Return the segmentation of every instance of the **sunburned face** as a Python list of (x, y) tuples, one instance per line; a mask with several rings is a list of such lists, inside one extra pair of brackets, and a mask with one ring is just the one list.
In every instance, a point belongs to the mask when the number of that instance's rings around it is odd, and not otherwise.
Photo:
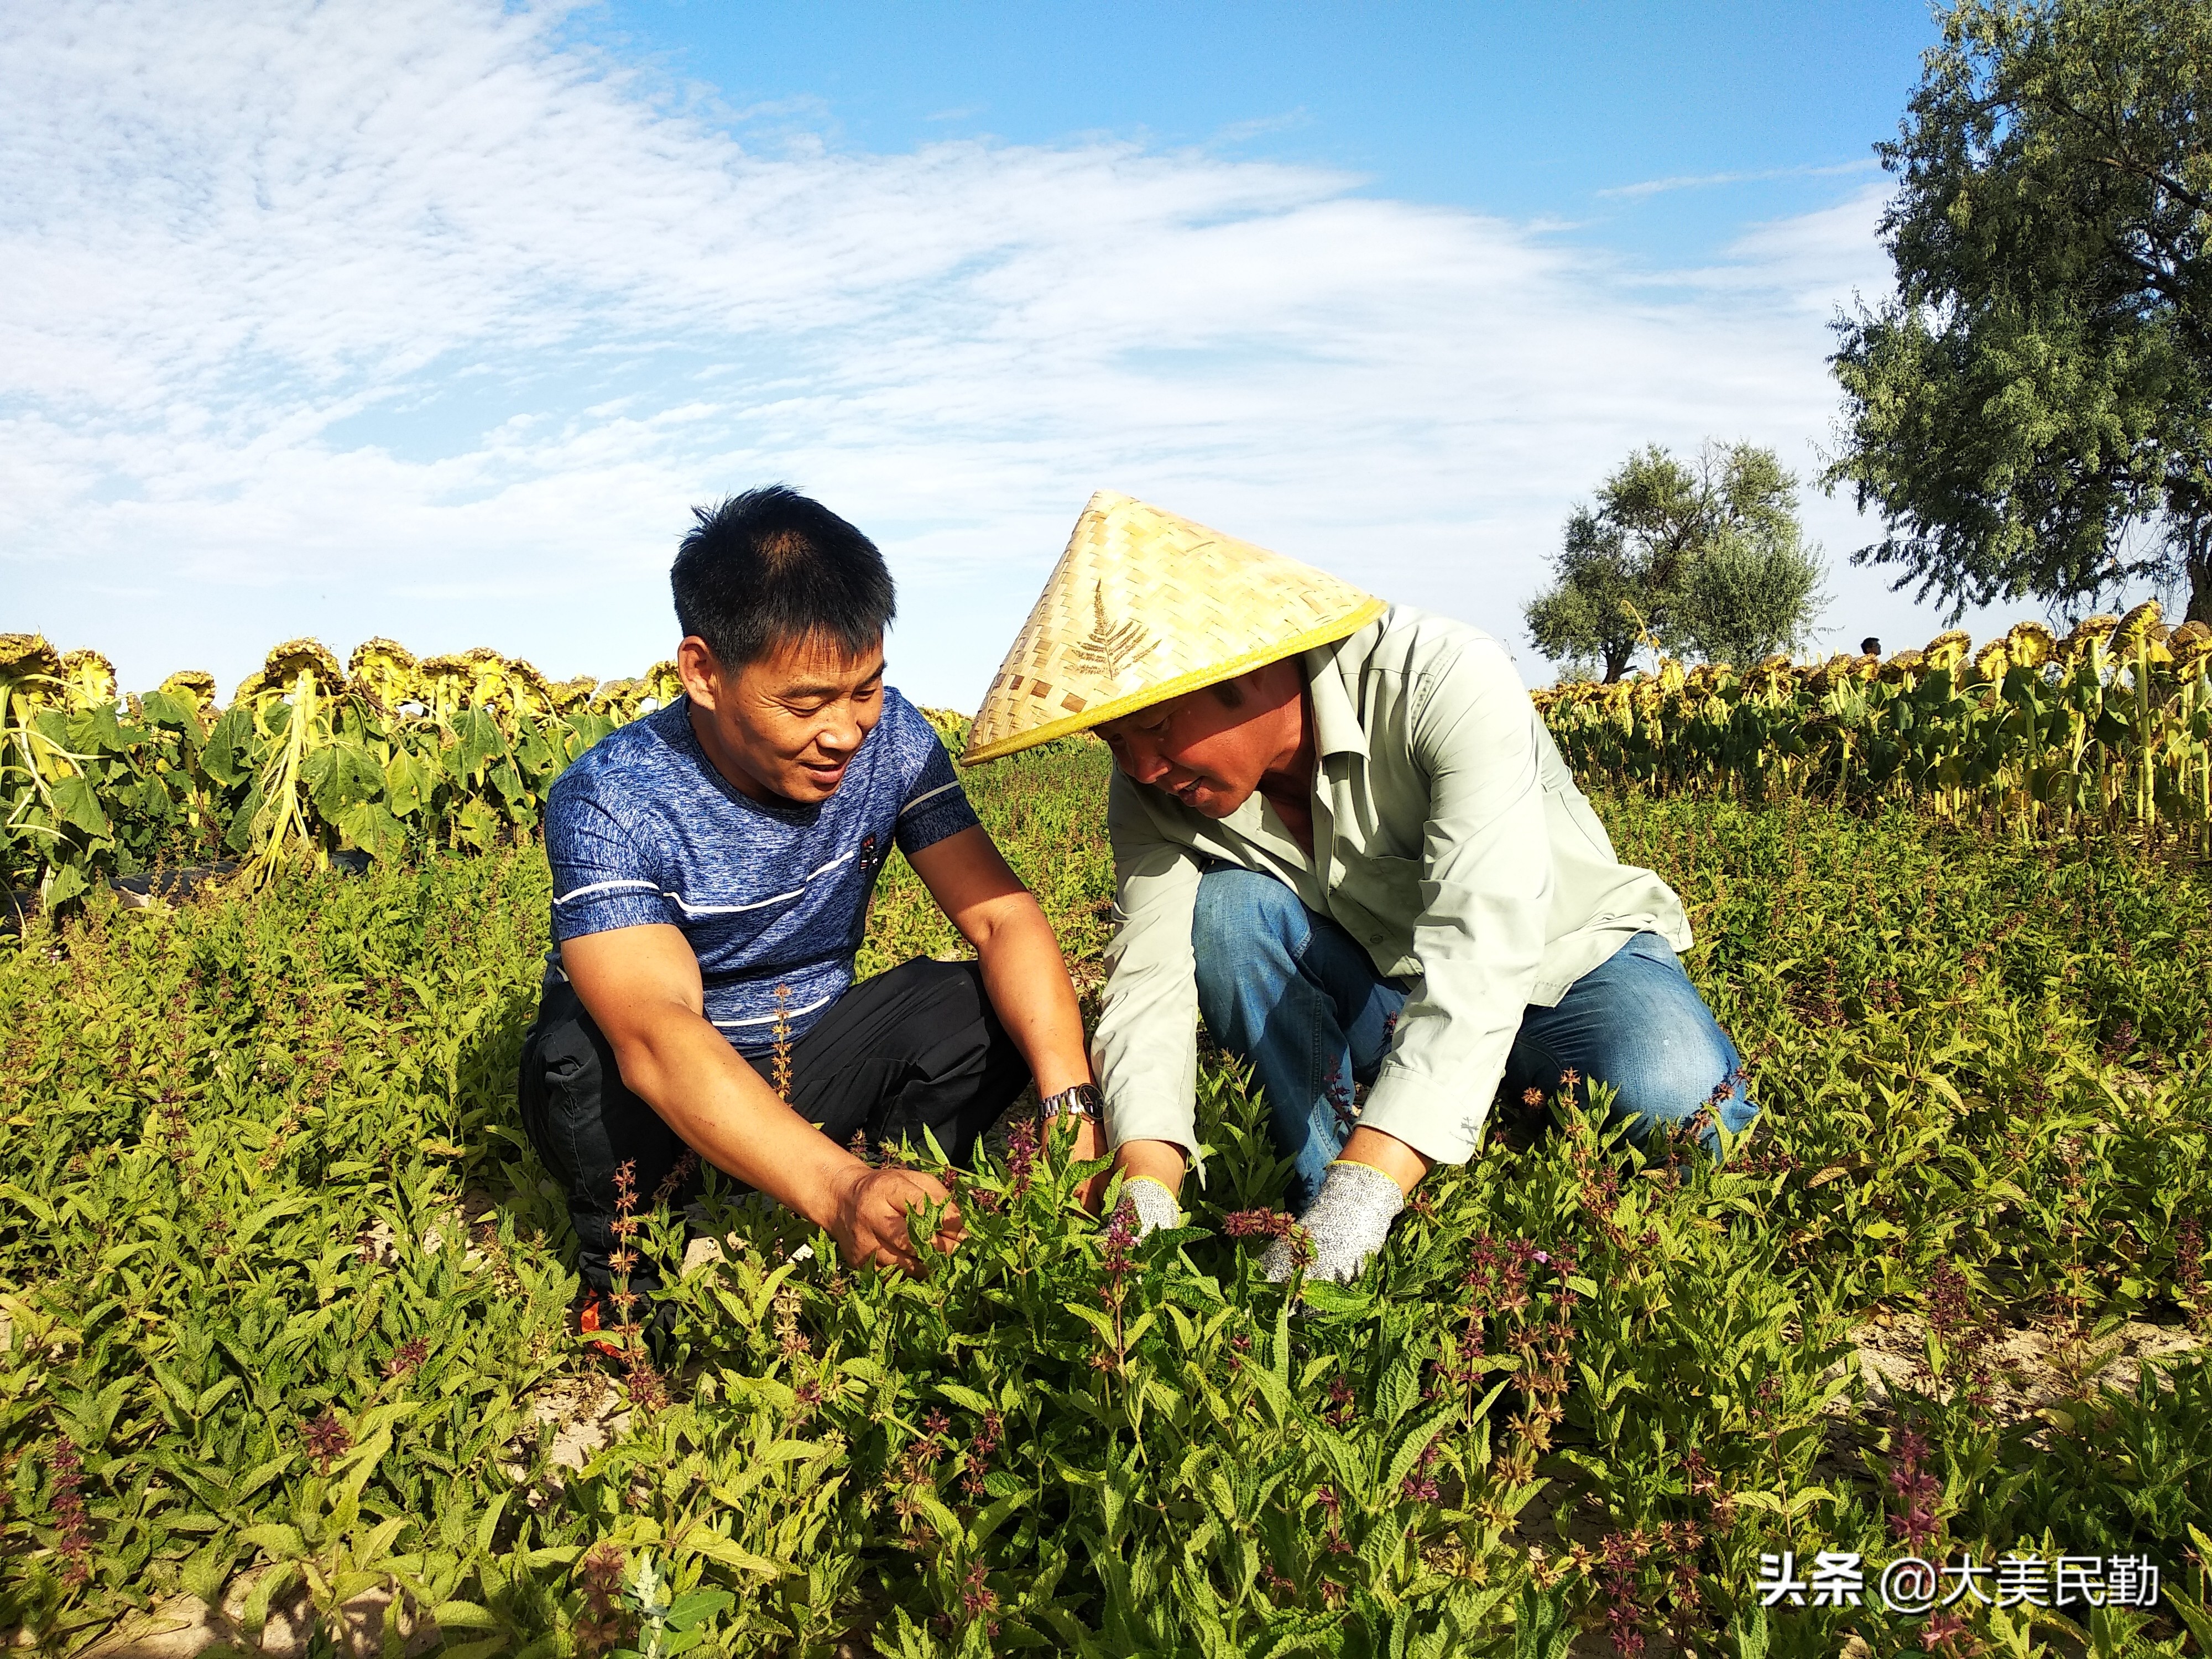
[(1107, 743), (1119, 769), (1134, 781), (1162, 790), (1206, 817), (1224, 819), (1237, 811), (1267, 777), (1295, 764), (1304, 734), (1303, 680), (1295, 664), (1285, 660), (1241, 677), (1231, 684), (1243, 701), (1232, 708), (1212, 689), (1192, 692), (1099, 726), (1096, 731)]
[(787, 643), (730, 675), (702, 639), (690, 635), (679, 646), (678, 666), (690, 702), (690, 723), (706, 754), (729, 784), (750, 798), (811, 805), (836, 792), (855, 751), (882, 715), (884, 663), (880, 644), (854, 657), (817, 635)]

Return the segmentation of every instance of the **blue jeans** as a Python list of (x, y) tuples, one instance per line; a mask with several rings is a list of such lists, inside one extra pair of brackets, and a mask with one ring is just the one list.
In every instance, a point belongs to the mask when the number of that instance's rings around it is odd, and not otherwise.
[[(1297, 1209), (1309, 1202), (1356, 1123), (1352, 1089), (1376, 1078), (1407, 995), (1340, 925), (1308, 909), (1292, 890), (1272, 877), (1221, 865), (1201, 877), (1193, 925), (1200, 1010), (1214, 1040), (1251, 1066), (1267, 1103), (1278, 1148), (1295, 1163), (1288, 1201)], [(1531, 1088), (1550, 1096), (1568, 1086), (1585, 1104), (1590, 1079), (1614, 1088), (1612, 1112), (1640, 1146), (1655, 1125), (1674, 1126), (1711, 1108), (1701, 1138), (1710, 1148), (1717, 1141), (1713, 1122), (1740, 1133), (1759, 1109), (1748, 1097), (1739, 1056), (1664, 939), (1646, 931), (1577, 981), (1556, 1006), (1527, 1006), (1504, 1072), (1507, 1099), (1517, 1101)]]

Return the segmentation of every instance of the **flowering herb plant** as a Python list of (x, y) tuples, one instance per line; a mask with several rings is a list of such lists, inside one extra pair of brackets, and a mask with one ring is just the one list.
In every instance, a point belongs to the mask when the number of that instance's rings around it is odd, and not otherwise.
[[(205, 1601), (243, 1644), (282, 1611), (337, 1640), (375, 1601), (391, 1638), (459, 1656), (830, 1654), (847, 1639), (894, 1654), (1560, 1654), (1918, 1651), (1924, 1638), (2014, 1653), (2201, 1650), (2212, 1432), (2204, 1232), (2212, 1176), (2212, 950), (2203, 873), (2116, 848), (1992, 844), (1907, 814), (1601, 799), (1622, 855), (1668, 872), (1706, 942), (1691, 966), (1746, 1054), (1764, 1116), (1722, 1163), (1667, 1144), (1641, 1152), (1559, 1091), (1498, 1103), (1482, 1154), (1418, 1188), (1375, 1267), (1356, 1285), (1267, 1284), (1258, 1255), (1290, 1224), (1261, 1105), (1218, 1055), (1201, 1068), (1206, 1180), (1186, 1186), (1190, 1225), (1139, 1240), (1113, 1193), (1103, 1221), (1080, 1211), (1068, 1145), (1017, 1115), (974, 1168), (947, 1172), (969, 1236), (915, 1279), (842, 1267), (825, 1237), (716, 1182), (688, 1221), (665, 1193), (634, 1193), (623, 1249), (659, 1264), (665, 1289), (588, 1338), (568, 1328), (574, 1279), (560, 1195), (526, 1152), (512, 1099), (517, 1052), (536, 1002), (548, 891), (534, 848), (394, 863), (359, 879), (283, 873), (264, 891), (33, 923), (0, 957), (0, 1625), (54, 1653)], [(1759, 1607), (1762, 1554), (2131, 1551), (2166, 1564), (2165, 1600), (2142, 1613), (1954, 1607), (1940, 1626), (1867, 1606)], [(1109, 877), (1093, 811), (1103, 760), (1076, 745), (977, 778), (978, 805), (1085, 969), (1103, 936)], [(879, 893), (861, 969), (951, 947), (911, 872), (894, 864)], [(863, 1149), (942, 1168), (930, 1146)]]

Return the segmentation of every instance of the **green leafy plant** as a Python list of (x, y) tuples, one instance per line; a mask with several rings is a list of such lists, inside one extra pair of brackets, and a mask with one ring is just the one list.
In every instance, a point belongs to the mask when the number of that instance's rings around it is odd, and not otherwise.
[[(331, 1643), (364, 1593), (453, 1656), (885, 1653), (1471, 1655), (1676, 1648), (1737, 1655), (1917, 1651), (1929, 1626), (1875, 1607), (1759, 1607), (1759, 1556), (1777, 1550), (2128, 1552), (2165, 1564), (2167, 1601), (2063, 1626), (1994, 1607), (1965, 1614), (1972, 1640), (2021, 1654), (2203, 1647), (2207, 1399), (2205, 1245), (2212, 1182), (2212, 947), (2203, 871), (2105, 836), (2051, 842), (1983, 835), (1909, 802), (1623, 793), (1597, 798), (1621, 855), (1668, 874), (1704, 941), (1690, 969), (1744, 1053), (1763, 1117), (1720, 1161), (1665, 1143), (1637, 1152), (1597, 1115), (1553, 1099), (1499, 1101), (1480, 1156), (1425, 1182), (1361, 1282), (1273, 1287), (1256, 1270), (1286, 1177), (1245, 1078), (1208, 1050), (1200, 1093), (1207, 1176), (1185, 1190), (1191, 1224), (1143, 1241), (1073, 1200), (1091, 1169), (1018, 1115), (972, 1169), (946, 1172), (969, 1237), (914, 1280), (842, 1267), (826, 1237), (712, 1178), (691, 1215), (638, 1194), (627, 1244), (660, 1266), (662, 1308), (635, 1310), (630, 1356), (610, 1364), (568, 1328), (576, 1281), (560, 1193), (525, 1148), (513, 1078), (538, 993), (550, 888), (537, 848), (428, 836), (355, 880), (287, 858), (264, 886), (126, 911), (99, 890), (0, 947), (0, 1626), (61, 1653), (189, 1597), (313, 1621)], [(1073, 744), (970, 775), (971, 793), (1094, 988), (1111, 880), (1095, 807), (1108, 759)], [(957, 946), (909, 870), (894, 860), (872, 914), (863, 967)], [(2107, 1362), (2149, 1332), (2171, 1352), (2116, 1373)], [(940, 1168), (930, 1146), (882, 1151)]]

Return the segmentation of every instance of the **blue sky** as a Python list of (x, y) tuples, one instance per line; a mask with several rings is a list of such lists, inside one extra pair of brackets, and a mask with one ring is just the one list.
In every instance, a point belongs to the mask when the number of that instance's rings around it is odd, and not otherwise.
[[(559, 673), (630, 674), (673, 647), (664, 574), (690, 505), (773, 477), (808, 488), (878, 538), (902, 582), (894, 677), (922, 701), (972, 707), (1091, 489), (1117, 488), (1501, 635), (1534, 684), (1549, 677), (1518, 627), (1568, 510), (1638, 443), (1749, 438), (1809, 475), (1836, 409), (1823, 358), (1836, 306), (1886, 286), (1872, 143), (1893, 131), (1935, 26), (1921, 6), (718, 5), (506, 6), (484, 0), (277, 0), (253, 9), (89, 0), (15, 13), (0, 80), (0, 624), (109, 651), (131, 688), (194, 665), (232, 684), (279, 638), (392, 635), (425, 653), (489, 643)], [(1832, 559), (1830, 641), (1922, 640), (1942, 621), (1841, 556), (1870, 536), (1845, 502), (1808, 494), (1806, 520)]]
[(1352, 171), (1364, 192), (1573, 226), (1577, 238), (1657, 264), (1706, 258), (1748, 222), (1824, 207), (1874, 170), (1873, 142), (1893, 135), (1936, 26), (1925, 0), (1871, 0), (1866, 4), (716, 4), (697, 0), (625, 0), (579, 15), (578, 34), (659, 74), (739, 133), (816, 132), (844, 147), (893, 151), (958, 137), (1043, 145), (1093, 134)]

